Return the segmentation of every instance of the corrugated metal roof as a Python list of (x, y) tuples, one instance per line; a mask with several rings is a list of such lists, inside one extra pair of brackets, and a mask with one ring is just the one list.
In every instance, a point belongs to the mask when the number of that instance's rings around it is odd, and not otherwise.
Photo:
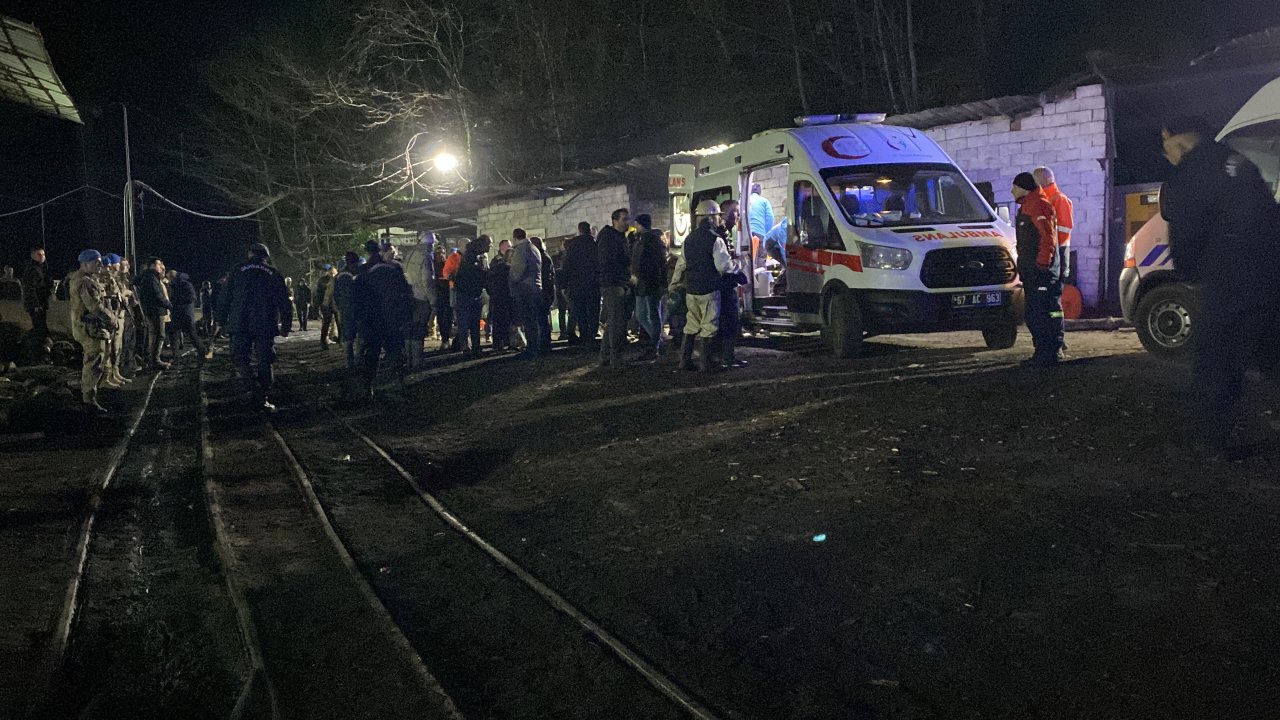
[(13, 101), (51, 115), (82, 124), (80, 116), (64, 85), (55, 72), (40, 32), (34, 26), (0, 15), (0, 94)]
[(923, 110), (916, 112), (887, 117), (884, 124), (924, 129), (950, 124), (1002, 116), (1015, 117), (1041, 107), (1040, 96), (1006, 96), (997, 98)]

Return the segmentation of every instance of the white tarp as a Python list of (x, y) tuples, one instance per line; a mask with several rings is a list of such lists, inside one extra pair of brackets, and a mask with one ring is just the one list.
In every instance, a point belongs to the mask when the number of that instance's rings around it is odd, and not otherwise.
[(57, 117), (82, 124), (80, 116), (66, 89), (54, 70), (39, 30), (34, 26), (0, 15), (0, 96)]

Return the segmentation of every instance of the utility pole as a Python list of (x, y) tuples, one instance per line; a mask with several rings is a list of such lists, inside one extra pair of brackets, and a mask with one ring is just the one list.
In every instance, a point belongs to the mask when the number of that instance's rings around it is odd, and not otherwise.
[(125, 149), (126, 184), (124, 190), (124, 251), (130, 262), (131, 268), (137, 269), (136, 248), (136, 237), (134, 223), (134, 190), (131, 165), (131, 154), (127, 105), (122, 102), (123, 120), (123, 134)]

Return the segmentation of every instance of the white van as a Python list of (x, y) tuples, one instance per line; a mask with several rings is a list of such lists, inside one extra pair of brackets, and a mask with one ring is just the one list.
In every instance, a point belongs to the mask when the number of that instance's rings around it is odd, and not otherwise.
[[(1120, 277), (1120, 294), (1123, 316), (1134, 325), (1141, 341), (1148, 351), (1171, 356), (1183, 356), (1191, 351), (1198, 300), (1197, 288), (1178, 279), (1169, 250), (1167, 221), (1160, 215), (1156, 215), (1144, 224), (1126, 244), (1124, 267)], [(1280, 200), (1280, 77), (1260, 89), (1228, 122), (1217, 138), (1254, 163), (1276, 197)]]
[(979, 329), (989, 348), (1008, 348), (1015, 342), (1020, 319), (1015, 309), (1014, 233), (937, 144), (917, 129), (881, 125), (884, 115), (798, 117), (796, 128), (771, 130), (701, 157), (697, 165), (671, 165), (668, 186), (673, 212), (673, 245), (679, 246), (692, 228), (691, 209), (704, 199), (740, 201), (740, 215), (731, 235), (740, 257), (750, 261), (749, 303), (744, 303), (744, 323), (789, 332), (820, 330), (839, 358), (859, 353), (864, 336), (877, 334)]

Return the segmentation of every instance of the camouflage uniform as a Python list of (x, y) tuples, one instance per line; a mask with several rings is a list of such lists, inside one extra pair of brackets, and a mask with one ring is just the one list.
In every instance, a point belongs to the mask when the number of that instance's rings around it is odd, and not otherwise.
[(81, 383), (83, 402), (88, 405), (97, 405), (97, 396), (99, 385), (104, 375), (106, 351), (110, 332), (98, 326), (86, 324), (85, 316), (102, 315), (104, 310), (104, 288), (97, 274), (80, 269), (72, 273), (67, 280), (70, 286), (70, 317), (73, 336), (82, 346), (83, 356)]

